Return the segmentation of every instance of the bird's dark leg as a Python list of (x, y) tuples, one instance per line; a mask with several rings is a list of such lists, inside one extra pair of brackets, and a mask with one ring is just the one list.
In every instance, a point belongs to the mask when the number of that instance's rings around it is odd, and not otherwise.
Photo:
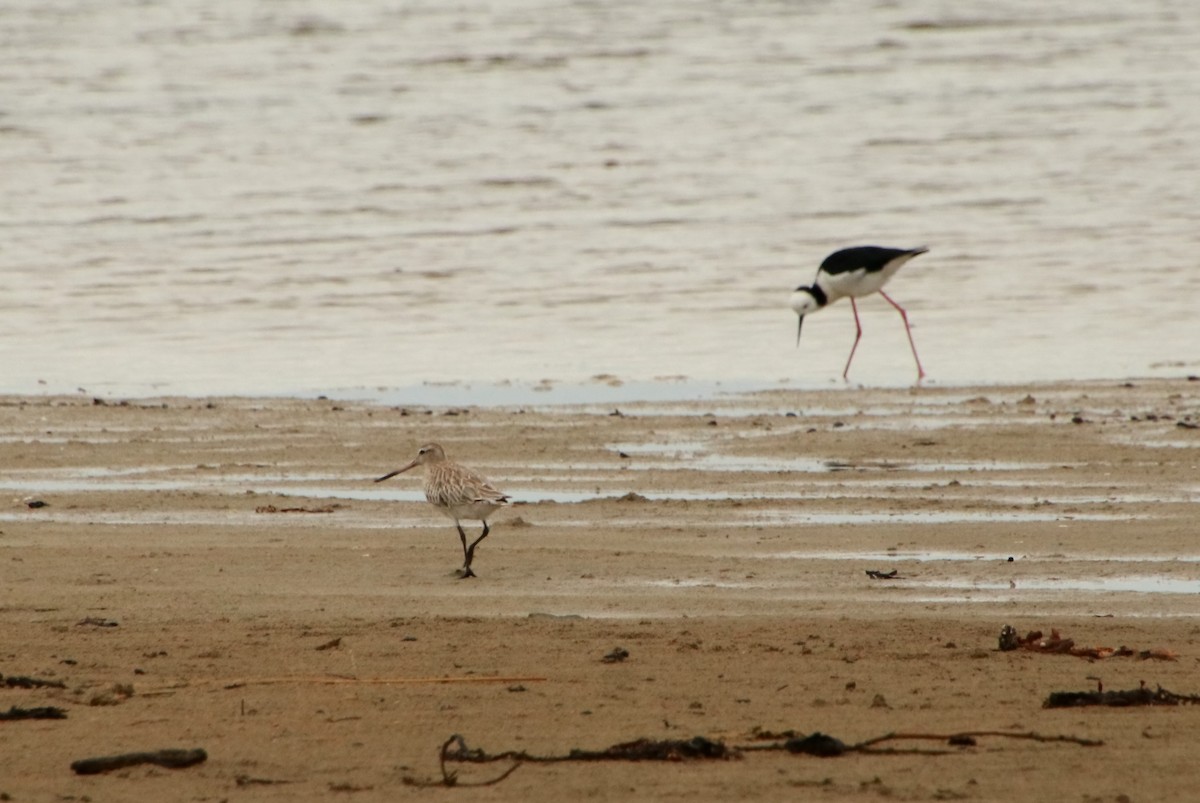
[(918, 382), (926, 376), (918, 356), (905, 309), (892, 299), (885, 293), (881, 289), (880, 293), (900, 314), (904, 323), (910, 345), (918, 370)]
[(475, 541), (471, 543), (466, 552), (464, 570), (464, 576), (475, 577), (470, 568), (476, 546), (489, 534), (490, 530), (488, 523), (484, 520), (482, 534)]
[(854, 298), (850, 296), (850, 303), (851, 303), (856, 325), (856, 337), (846, 364), (843, 373), (843, 379), (847, 381), (849, 368), (862, 335), (862, 328), (857, 310), (857, 306)]
[(460, 523), (456, 519), (456, 526), (462, 543), (464, 554), (464, 565), (460, 572), (460, 579), (476, 576), (470, 569), (471, 556), (473, 551), (473, 543), (470, 549), (468, 548), (466, 535)]

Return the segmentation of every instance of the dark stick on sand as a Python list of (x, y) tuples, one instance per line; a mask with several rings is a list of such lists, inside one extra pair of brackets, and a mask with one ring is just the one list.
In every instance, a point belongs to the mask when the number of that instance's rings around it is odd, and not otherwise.
[(173, 769), (186, 768), (203, 762), (208, 758), (205, 749), (166, 749), (154, 751), (128, 753), (77, 760), (71, 764), (71, 769), (78, 774), (95, 774), (147, 763)]

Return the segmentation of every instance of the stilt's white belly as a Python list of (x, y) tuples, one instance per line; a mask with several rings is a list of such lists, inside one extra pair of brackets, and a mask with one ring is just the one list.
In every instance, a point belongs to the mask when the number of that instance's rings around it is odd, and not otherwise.
[(911, 256), (906, 256), (895, 259), (882, 269), (870, 274), (865, 268), (828, 276), (822, 282), (823, 287), (830, 296), (831, 300), (845, 296), (862, 297), (878, 292)]

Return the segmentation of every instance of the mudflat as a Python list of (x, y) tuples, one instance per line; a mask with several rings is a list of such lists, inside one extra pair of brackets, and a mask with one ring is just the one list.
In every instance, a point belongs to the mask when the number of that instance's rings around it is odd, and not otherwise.
[[(479, 799), (1148, 801), (1190, 799), (1199, 780), (1200, 710), (1185, 699), (1200, 692), (1200, 382), (1179, 380), (753, 394), (684, 403), (457, 408), (401, 407), (323, 399), (0, 397), (0, 628), (0, 712), (57, 708), (65, 718), (5, 720), (0, 792), (14, 800), (392, 800), (427, 796), (450, 783)], [(374, 484), (431, 440), (514, 497), (474, 556), (475, 579), (455, 578), (463, 554), (453, 524), (422, 499), (419, 471)], [(70, 770), (77, 759), (175, 748), (203, 748), (207, 760), (184, 769), (142, 764), (86, 776)], [(1141, 689), (1182, 694), (1184, 705), (1045, 707), (1054, 692)], [(818, 731), (852, 748), (836, 758), (774, 749)], [(644, 739), (646, 752), (607, 760), (537, 761)], [(1044, 635), (1009, 651), (998, 648), (1003, 627)], [(725, 746), (727, 758), (687, 758), (686, 744)], [(519, 755), (489, 762), (438, 759), (453, 734), (452, 759)], [(659, 743), (674, 749), (675, 760), (648, 760)]]

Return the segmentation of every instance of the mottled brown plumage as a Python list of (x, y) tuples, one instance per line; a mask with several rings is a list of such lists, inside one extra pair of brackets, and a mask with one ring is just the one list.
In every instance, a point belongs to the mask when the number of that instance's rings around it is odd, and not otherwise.
[[(416, 457), (410, 463), (375, 480), (381, 482), (418, 466), (425, 466), (424, 492), (427, 500), (454, 521), (462, 542), (464, 554), (464, 564), (460, 572), (461, 578), (476, 577), (471, 568), (475, 547), (489, 534), (488, 516), (509, 502), (509, 496), (501, 492), (479, 474), (447, 458), (442, 447), (436, 443), (429, 443), (420, 448)], [(464, 520), (480, 520), (483, 525), (482, 534), (468, 546), (466, 535), (460, 522)]]

